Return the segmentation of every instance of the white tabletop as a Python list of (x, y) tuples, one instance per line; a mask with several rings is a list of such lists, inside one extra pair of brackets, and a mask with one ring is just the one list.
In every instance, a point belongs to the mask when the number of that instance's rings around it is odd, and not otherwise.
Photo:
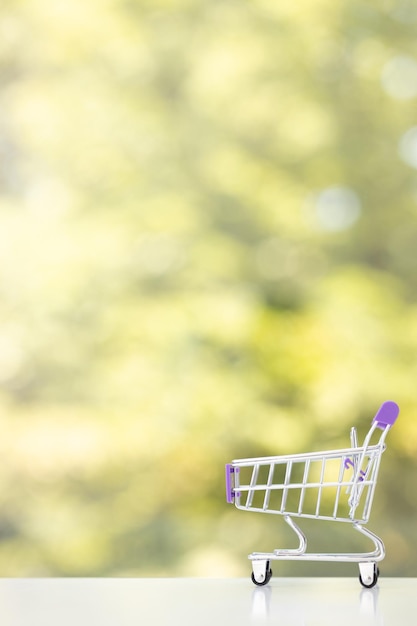
[(417, 619), (417, 578), (380, 578), (378, 586), (372, 589), (363, 589), (356, 578), (277, 578), (264, 587), (255, 587), (249, 579), (76, 579), (0, 579), (0, 621), (2, 626), (135, 626), (147, 625), (192, 626), (248, 625), (273, 623), (288, 626), (324, 626), (328, 624), (356, 626), (366, 625), (395, 626), (415, 626)]

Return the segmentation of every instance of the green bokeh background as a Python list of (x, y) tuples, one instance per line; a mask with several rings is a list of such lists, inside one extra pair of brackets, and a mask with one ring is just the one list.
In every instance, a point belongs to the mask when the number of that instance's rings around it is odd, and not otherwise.
[[(350, 426), (356, 425), (362, 438), (381, 401), (394, 399), (401, 407), (400, 419), (388, 438), (369, 527), (383, 537), (388, 553), (381, 570), (391, 576), (417, 576), (416, 476), (417, 472), (417, 4), (411, 1), (309, 0), (3, 0), (0, 13), (0, 576), (237, 576), (249, 573), (248, 552), (293, 545), (280, 517), (243, 513), (225, 503), (223, 465), (234, 458), (319, 450), (348, 445)], [(304, 527), (314, 549), (334, 544), (336, 551), (369, 549), (348, 526), (315, 522)], [(277, 568), (282, 575), (348, 575), (351, 567), (287, 562)]]

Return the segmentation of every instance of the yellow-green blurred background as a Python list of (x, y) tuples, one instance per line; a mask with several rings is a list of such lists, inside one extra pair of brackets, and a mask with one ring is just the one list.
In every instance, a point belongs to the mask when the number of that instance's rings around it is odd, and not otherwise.
[[(384, 575), (417, 575), (417, 418), (417, 4), (412, 0), (299, 0), (2, 0), (0, 16), (0, 576), (232, 576), (249, 574), (248, 552), (294, 545), (280, 517), (239, 512), (224, 499), (224, 463), (234, 458), (307, 451), (349, 445), (349, 427), (356, 425), (362, 438), (380, 403), (389, 399), (400, 403), (401, 417), (388, 438), (369, 527), (383, 537), (387, 550)], [(311, 525), (312, 547), (334, 542), (337, 549), (370, 549), (347, 525)], [(348, 567), (287, 562), (274, 569), (285, 575), (351, 573)]]

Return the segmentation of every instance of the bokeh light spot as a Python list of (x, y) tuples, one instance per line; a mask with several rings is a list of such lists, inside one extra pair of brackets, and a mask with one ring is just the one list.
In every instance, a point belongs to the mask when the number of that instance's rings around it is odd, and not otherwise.
[(417, 125), (405, 132), (400, 141), (399, 148), (399, 153), (403, 161), (407, 164), (414, 168), (417, 168)]
[(350, 228), (358, 220), (361, 210), (361, 205), (360, 200), (356, 192), (349, 188), (345, 187), (334, 186), (324, 189), (315, 196), (313, 202), (315, 223), (317, 227), (323, 230), (335, 232), (344, 230)]
[(403, 100), (414, 99), (417, 95), (417, 63), (415, 59), (409, 56), (401, 55), (391, 58), (384, 66), (381, 78), (382, 85), (387, 94), (396, 99)]

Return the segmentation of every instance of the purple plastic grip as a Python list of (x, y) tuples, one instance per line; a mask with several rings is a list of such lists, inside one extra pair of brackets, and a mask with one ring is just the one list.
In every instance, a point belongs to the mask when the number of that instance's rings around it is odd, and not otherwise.
[(381, 406), (373, 419), (373, 423), (377, 423), (378, 428), (384, 429), (388, 426), (392, 426), (395, 422), (398, 416), (399, 412), (399, 406), (395, 402), (391, 401), (385, 401)]
[(234, 469), (232, 465), (230, 464), (226, 464), (225, 468), (226, 472), (226, 499), (228, 503), (233, 503), (234, 501), (233, 489), (232, 480), (232, 474), (234, 473)]

